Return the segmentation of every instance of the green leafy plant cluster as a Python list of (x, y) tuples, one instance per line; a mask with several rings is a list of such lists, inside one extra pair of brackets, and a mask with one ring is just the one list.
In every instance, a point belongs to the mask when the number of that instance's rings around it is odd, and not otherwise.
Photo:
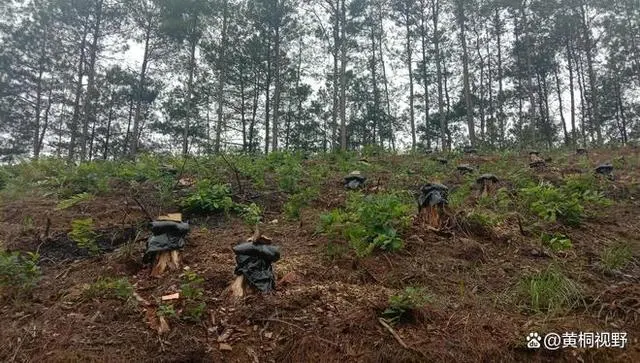
[(40, 257), (38, 253), (29, 252), (25, 254), (21, 254), (18, 252), (10, 252), (0, 251), (0, 287), (3, 290), (7, 289), (16, 296), (27, 292), (34, 288), (41, 274), (40, 268), (37, 266)]
[(94, 255), (99, 252), (99, 248), (97, 244), (96, 239), (98, 236), (95, 230), (94, 223), (92, 218), (84, 218), (82, 219), (76, 219), (72, 221), (72, 230), (68, 233), (68, 237), (77, 244), (79, 248), (87, 249), (90, 253)]
[(287, 156), (282, 159), (280, 164), (275, 169), (275, 171), (278, 181), (279, 188), (283, 191), (289, 193), (293, 193), (297, 192), (299, 188), (299, 184), (302, 174), (302, 166), (299, 159), (289, 154), (283, 154)]
[(260, 223), (262, 216), (261, 218), (262, 211), (260, 207), (254, 203), (247, 205), (238, 205), (237, 208), (239, 208), (245, 223), (251, 226), (254, 226)]
[(227, 213), (236, 206), (236, 205), (231, 198), (231, 192), (228, 185), (217, 184), (207, 179), (204, 179), (197, 183), (195, 191), (182, 200), (182, 205), (187, 211), (197, 213), (211, 213), (222, 212)]
[(319, 194), (319, 189), (312, 187), (307, 187), (296, 193), (290, 196), (287, 202), (285, 203), (284, 208), (285, 215), (289, 218), (294, 220), (299, 219), (302, 208), (308, 206), (310, 202), (317, 198)]
[(382, 314), (383, 317), (392, 324), (406, 320), (411, 312), (417, 309), (419, 309), (431, 302), (432, 298), (423, 288), (407, 287), (398, 294), (389, 297), (389, 306)]
[(358, 256), (367, 256), (376, 248), (389, 251), (400, 250), (403, 246), (403, 242), (398, 233), (410, 224), (410, 212), (414, 207), (401, 198), (398, 194), (381, 194), (364, 196), (360, 193), (350, 193), (344, 210), (336, 209), (320, 216), (320, 230), (333, 238), (346, 239), (355, 250)]
[(88, 289), (85, 292), (85, 296), (92, 298), (97, 297), (117, 299), (127, 301), (133, 297), (134, 288), (125, 276), (121, 278), (100, 277), (97, 281), (89, 285)]
[(159, 316), (166, 317), (170, 317), (174, 318), (178, 316), (177, 315), (174, 306), (170, 304), (160, 304), (156, 313), (158, 317)]
[(520, 189), (524, 198), (524, 202), (529, 206), (529, 210), (539, 217), (549, 222), (554, 222), (559, 221), (571, 226), (575, 226), (580, 225), (585, 215), (585, 205), (607, 205), (611, 202), (605, 198), (602, 193), (589, 189), (589, 185), (584, 182), (577, 179), (570, 179), (566, 184), (560, 187), (556, 187), (547, 183), (543, 183), (536, 186)]
[(188, 269), (183, 275), (181, 287), (181, 296), (184, 300), (184, 308), (182, 312), (182, 319), (190, 321), (199, 322), (202, 317), (206, 307), (204, 300), (204, 288), (203, 290), (204, 279), (196, 273)]
[(572, 240), (565, 235), (561, 234), (550, 234), (544, 233), (541, 235), (541, 239), (544, 245), (548, 247), (555, 252), (559, 252), (567, 250), (572, 248)]

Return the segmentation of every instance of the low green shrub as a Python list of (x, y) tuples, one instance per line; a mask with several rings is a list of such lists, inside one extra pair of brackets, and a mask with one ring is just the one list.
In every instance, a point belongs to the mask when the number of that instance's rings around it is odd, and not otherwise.
[(561, 252), (572, 248), (572, 240), (565, 235), (561, 234), (552, 234), (542, 233), (541, 238), (543, 244), (548, 247), (555, 252)]
[(427, 294), (423, 288), (407, 287), (398, 294), (389, 297), (389, 306), (382, 314), (383, 318), (393, 324), (408, 320), (410, 314), (415, 310), (423, 307), (433, 300), (432, 299), (431, 295)]
[(133, 297), (134, 289), (128, 279), (124, 277), (120, 278), (100, 277), (97, 281), (89, 285), (88, 289), (84, 291), (85, 296), (92, 298), (99, 297), (104, 298), (117, 299), (127, 301)]
[(81, 219), (76, 219), (72, 221), (72, 230), (68, 233), (68, 237), (77, 244), (79, 248), (87, 249), (90, 253), (94, 255), (99, 252), (99, 247), (96, 242), (97, 234), (95, 231), (94, 223), (92, 218), (85, 218)]
[(206, 304), (204, 301), (204, 288), (203, 290), (204, 279), (193, 271), (187, 270), (183, 275), (181, 287), (181, 297), (183, 298), (184, 306), (181, 317), (184, 320), (196, 322), (201, 321), (204, 312), (206, 308)]
[(19, 296), (32, 290), (36, 285), (41, 275), (40, 269), (37, 265), (40, 257), (39, 254), (30, 252), (23, 254), (16, 252), (10, 252), (0, 251), (0, 287), (3, 291), (7, 289), (10, 295)]
[(296, 220), (299, 219), (301, 210), (310, 204), (310, 202), (317, 198), (319, 194), (319, 190), (317, 188), (307, 187), (296, 193), (290, 196), (288, 200), (284, 206), (284, 212), (287, 217), (288, 218)]
[(396, 194), (381, 194), (364, 196), (360, 193), (350, 193), (344, 210), (336, 209), (320, 216), (320, 223), (319, 230), (333, 238), (346, 239), (355, 250), (358, 256), (367, 256), (376, 248), (389, 251), (399, 250), (404, 246), (398, 232), (404, 229), (410, 224), (411, 216), (410, 211), (415, 207)]
[(182, 200), (181, 204), (188, 212), (199, 213), (211, 213), (222, 212), (227, 213), (236, 206), (231, 197), (231, 192), (228, 185), (216, 184), (207, 179), (205, 179), (197, 183), (195, 191), (194, 191)]
[(559, 221), (571, 226), (579, 226), (586, 215), (584, 205), (609, 205), (610, 201), (605, 198), (602, 193), (589, 189), (590, 186), (581, 181), (574, 179), (570, 179), (567, 183), (560, 187), (555, 187), (547, 183), (543, 183), (536, 186), (520, 189), (525, 201), (528, 206), (530, 211), (539, 217), (549, 222), (554, 222)]

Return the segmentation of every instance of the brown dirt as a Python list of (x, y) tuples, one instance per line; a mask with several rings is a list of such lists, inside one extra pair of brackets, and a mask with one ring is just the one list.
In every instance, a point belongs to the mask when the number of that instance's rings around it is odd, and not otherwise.
[[(8, 249), (41, 251), (43, 276), (30, 298), (17, 301), (5, 299), (0, 309), (0, 361), (84, 361), (347, 362), (422, 362), (427, 361), (490, 362), (531, 361), (640, 362), (640, 288), (640, 266), (636, 263), (619, 275), (604, 275), (596, 264), (600, 250), (620, 239), (632, 243), (636, 260), (640, 249), (640, 203), (638, 165), (627, 164), (617, 173), (609, 191), (611, 198), (621, 201), (578, 229), (557, 228), (572, 239), (575, 248), (564, 255), (555, 255), (541, 248), (535, 237), (521, 235), (515, 219), (491, 231), (453, 225), (451, 238), (415, 227), (405, 237), (405, 249), (397, 253), (377, 253), (361, 260), (348, 253), (331, 260), (326, 254), (326, 237), (314, 234), (319, 212), (342, 205), (346, 194), (337, 183), (327, 182), (313, 208), (304, 209), (300, 221), (290, 222), (280, 213), (286, 197), (275, 192), (254, 200), (266, 207), (262, 231), (284, 250), (282, 259), (275, 264), (276, 275), (282, 280), (275, 292), (264, 295), (252, 294), (242, 301), (231, 301), (224, 293), (233, 277), (234, 259), (231, 247), (253, 234), (239, 219), (216, 216), (196, 218), (182, 254), (184, 265), (204, 277), (206, 314), (200, 323), (188, 323), (169, 317), (170, 332), (158, 335), (156, 311), (160, 297), (180, 289), (180, 272), (173, 272), (154, 279), (139, 263), (147, 234), (145, 215), (123, 190), (62, 211), (55, 211), (55, 199), (30, 199), (3, 204), (0, 213), (0, 238)], [(524, 272), (543, 270), (554, 259), (562, 265), (563, 271), (583, 288), (584, 304), (561, 316), (529, 315), (514, 299), (513, 287)], [(626, 331), (629, 339), (627, 349), (532, 351), (525, 348), (525, 336), (530, 332)], [(394, 328), (409, 349), (403, 348), (377, 320), (391, 296), (406, 286), (422, 286), (433, 295), (433, 302), (414, 314), (412, 321)], [(72, 219), (90, 215), (96, 222), (104, 252), (94, 258), (77, 249), (66, 237)], [(88, 296), (82, 292), (100, 277), (126, 277), (146, 303)], [(153, 213), (165, 213), (149, 191), (143, 199)], [(610, 159), (611, 151), (590, 151), (591, 164)], [(384, 188), (390, 175), (379, 173), (368, 193)], [(562, 171), (545, 170), (540, 177), (550, 180), (561, 175)], [(474, 157), (474, 162), (484, 165), (500, 159), (496, 157)], [(513, 160), (526, 166), (529, 158), (524, 154)], [(568, 168), (578, 169), (577, 156)], [(616, 151), (632, 158), (632, 150)], [(46, 236), (47, 217), (52, 223)], [(129, 248), (115, 249), (126, 242)]]

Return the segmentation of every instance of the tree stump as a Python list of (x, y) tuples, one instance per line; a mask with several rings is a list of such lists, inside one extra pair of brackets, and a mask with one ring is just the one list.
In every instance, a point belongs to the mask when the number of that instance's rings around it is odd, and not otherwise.
[(427, 230), (426, 226), (430, 226), (434, 228), (440, 228), (441, 219), (440, 212), (440, 207), (436, 205), (437, 206), (428, 206), (421, 209), (418, 216), (420, 222), (422, 226)]
[[(170, 251), (166, 251), (160, 252), (156, 254), (151, 274), (152, 277), (158, 277), (163, 274), (167, 270), (180, 270), (180, 258), (179, 251), (175, 250)], [(158, 221), (165, 221), (182, 222), (182, 215), (179, 213), (174, 213), (163, 216), (157, 218)]]
[(482, 174), (476, 181), (477, 184), (480, 185), (480, 196), (486, 196), (495, 192), (499, 180), (495, 175), (491, 174)]

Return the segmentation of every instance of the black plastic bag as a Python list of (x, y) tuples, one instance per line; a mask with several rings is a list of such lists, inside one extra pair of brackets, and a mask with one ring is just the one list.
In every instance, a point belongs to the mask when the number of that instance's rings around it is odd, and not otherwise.
[(185, 244), (184, 238), (189, 231), (189, 224), (184, 222), (166, 221), (155, 221), (151, 223), (152, 235), (147, 242), (147, 247), (143, 259), (143, 263), (151, 263), (158, 252), (177, 250), (183, 248)]
[(344, 178), (344, 184), (345, 188), (352, 190), (355, 190), (361, 187), (366, 182), (367, 178), (361, 175), (359, 171), (354, 171)]
[(252, 286), (263, 292), (267, 292), (275, 289), (275, 279), (271, 263), (280, 259), (280, 251), (279, 247), (271, 245), (257, 244), (250, 242), (246, 242), (233, 247), (233, 250), (236, 255), (236, 267), (233, 274), (239, 275), (243, 275)]
[(419, 208), (420, 210), (428, 206), (432, 207), (438, 205), (443, 205), (448, 203), (448, 188), (442, 184), (434, 183), (424, 185), (421, 189), (421, 192), (418, 199)]

